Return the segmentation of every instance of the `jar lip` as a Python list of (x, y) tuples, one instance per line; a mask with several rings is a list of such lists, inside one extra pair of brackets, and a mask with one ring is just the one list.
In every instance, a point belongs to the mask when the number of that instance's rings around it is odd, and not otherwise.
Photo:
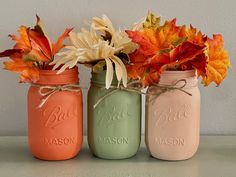
[(77, 66), (75, 67), (70, 69), (66, 69), (66, 70), (59, 74), (57, 74), (58, 70), (39, 70), (39, 79), (36, 83), (36, 84), (43, 85), (63, 85), (75, 83), (79, 83), (78, 72), (78, 68)]
[(59, 74), (56, 73), (60, 70), (42, 70), (40, 69), (39, 71), (40, 75), (56, 75), (54, 74), (59, 75), (65, 75), (75, 73), (79, 73), (78, 68), (77, 66), (74, 67), (70, 69), (67, 69), (61, 73)]
[(163, 75), (178, 75), (187, 74), (191, 74), (195, 75), (196, 74), (196, 70), (194, 69), (190, 70), (180, 71), (165, 71), (162, 73), (160, 74)]
[[(103, 83), (105, 86), (106, 78), (106, 74), (107, 70), (104, 70), (98, 73), (96, 73), (92, 71), (91, 73), (92, 77), (91, 78), (91, 82), (96, 83), (100, 83), (98, 84)], [(118, 81), (117, 80), (116, 74), (114, 73), (113, 72), (113, 77), (112, 84), (117, 84)]]

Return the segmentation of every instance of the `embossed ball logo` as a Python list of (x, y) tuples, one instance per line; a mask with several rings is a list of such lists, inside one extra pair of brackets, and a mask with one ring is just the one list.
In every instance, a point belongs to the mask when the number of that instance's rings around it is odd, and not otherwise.
[(168, 107), (161, 107), (154, 111), (153, 114), (153, 118), (156, 119), (155, 124), (156, 126), (160, 125), (164, 125), (170, 122), (181, 121), (179, 120), (189, 119), (191, 114), (191, 105), (185, 104), (181, 104), (183, 105), (171, 105)]
[(53, 129), (58, 126), (65, 122), (74, 118), (77, 117), (76, 110), (72, 105), (69, 109), (65, 109), (64, 107), (58, 105), (58, 106), (46, 108), (43, 112), (43, 116), (46, 117), (45, 127), (48, 127)]
[(116, 123), (124, 121), (131, 118), (131, 114), (127, 108), (129, 106), (125, 105), (122, 105), (118, 106), (112, 106), (112, 108), (108, 110), (104, 109), (105, 110), (98, 110), (97, 113), (99, 118), (97, 124), (98, 122), (98, 126), (104, 126), (108, 127), (115, 124)]

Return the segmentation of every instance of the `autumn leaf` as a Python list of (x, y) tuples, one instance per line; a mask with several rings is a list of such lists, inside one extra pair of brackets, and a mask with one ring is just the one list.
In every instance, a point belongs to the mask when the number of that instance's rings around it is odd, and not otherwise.
[(223, 37), (219, 34), (215, 35), (213, 35), (213, 39), (208, 38), (207, 42), (208, 48), (207, 52), (208, 56), (207, 75), (207, 76), (203, 78), (203, 82), (205, 86), (207, 86), (212, 82), (214, 82), (219, 86), (226, 76), (227, 72), (227, 69), (231, 66), (229, 57), (228, 53), (224, 48), (224, 44)]
[(16, 43), (13, 48), (16, 49), (21, 49), (24, 53), (28, 53), (31, 49), (30, 41), (28, 35), (28, 30), (30, 29), (24, 26), (20, 26), (18, 30), (19, 34), (19, 37), (18, 37), (14, 35), (9, 35), (10, 38), (16, 42)]
[(146, 28), (152, 28), (157, 29), (160, 25), (161, 18), (159, 17), (155, 17), (155, 15), (149, 11), (145, 21), (143, 22), (143, 26), (144, 30)]
[(5, 62), (4, 63), (4, 69), (15, 72), (19, 74), (20, 74), (20, 82), (31, 82), (35, 83), (39, 78), (39, 71), (37, 67), (35, 67), (33, 62), (25, 62), (20, 59), (18, 60), (13, 60)]
[(191, 25), (187, 28), (185, 25), (179, 26), (176, 25), (176, 19), (164, 22), (164, 25), (160, 25), (160, 20), (156, 18), (153, 14), (149, 13), (146, 20), (143, 24), (143, 28), (138, 31), (127, 31), (130, 38), (140, 46), (133, 54), (130, 54), (131, 64), (127, 68), (129, 75), (131, 79), (138, 79), (142, 82), (144, 86), (149, 86), (159, 82), (159, 78), (161, 73), (167, 70), (176, 70), (183, 71), (196, 69), (199, 76), (203, 77), (203, 82), (206, 86), (213, 82), (219, 85), (226, 76), (227, 69), (230, 65), (229, 57), (227, 52), (224, 48), (223, 39), (221, 35), (214, 35), (212, 40)]
[(160, 72), (162, 72), (166, 70), (170, 70), (177, 69), (178, 71), (178, 67), (182, 64), (192, 61), (197, 59), (197, 56), (203, 54), (205, 46), (200, 46), (187, 41), (175, 48), (171, 51), (170, 52), (169, 56), (170, 58), (170, 62), (164, 65), (160, 68)]
[[(38, 53), (40, 52), (43, 54), (36, 56), (36, 57), (38, 61), (48, 61), (52, 60), (52, 53), (50, 43), (45, 35), (39, 33), (33, 30), (29, 30), (28, 34), (29, 36), (30, 42), (33, 50), (38, 51), (34, 53)], [(44, 58), (43, 56), (44, 54)], [(43, 58), (40, 58), (41, 57)]]
[(69, 33), (74, 29), (72, 28), (67, 28), (63, 33), (58, 39), (54, 45), (53, 43), (52, 50), (52, 55), (55, 55), (60, 49), (64, 47), (63, 42), (65, 38), (69, 36)]
[(169, 48), (173, 48), (173, 46), (175, 46), (176, 41), (183, 37), (180, 34), (180, 30), (181, 28), (176, 25), (176, 19), (174, 19), (170, 21), (166, 21), (164, 25), (157, 29), (156, 36), (156, 37), (158, 41), (158, 48), (161, 49)]
[[(195, 59), (192, 60), (188, 63), (191, 67), (196, 69), (198, 74), (198, 76), (200, 76), (205, 77), (207, 74), (207, 68), (208, 60), (206, 55), (204, 54), (206, 53), (202, 53), (202, 54), (196, 56)], [(190, 69), (188, 68), (187, 68), (188, 70)]]
[(0, 52), (0, 57), (8, 57), (12, 58), (14, 56), (18, 55), (19, 56), (20, 55), (21, 57), (23, 50), (19, 49), (8, 49), (2, 52)]
[(127, 30), (126, 33), (128, 34), (129, 38), (131, 38), (133, 42), (137, 43), (139, 46), (138, 50), (140, 54), (142, 54), (147, 57), (150, 56), (154, 55), (158, 49), (158, 42), (155, 35), (155, 30), (153, 29), (146, 29), (143, 31), (131, 31)]
[(139, 79), (142, 77), (143, 77), (144, 73), (146, 69), (143, 64), (146, 59), (143, 55), (136, 50), (135, 52), (129, 55), (130, 59), (132, 64), (127, 64), (126, 67), (128, 73), (128, 77), (134, 80)]
[(183, 25), (180, 30), (180, 36), (186, 38), (187, 38), (188, 41), (199, 45), (204, 45), (207, 39), (208, 38), (199, 31), (191, 25), (189, 26), (191, 27), (185, 27), (187, 26)]
[(73, 29), (66, 29), (63, 34), (59, 38), (56, 43), (52, 46), (49, 39), (45, 33), (41, 19), (36, 15), (37, 20), (36, 24), (33, 28), (22, 26), (20, 26), (18, 30), (19, 36), (13, 35), (9, 35), (10, 38), (16, 42), (12, 49), (8, 49), (0, 53), (0, 57), (8, 57), (12, 60), (4, 62), (4, 68), (6, 69), (20, 74), (20, 82), (36, 82), (39, 78), (39, 69), (52, 69), (51, 66), (48, 66), (49, 62), (53, 59), (55, 54), (62, 48), (65, 46), (62, 43), (65, 38), (68, 37), (68, 33)]

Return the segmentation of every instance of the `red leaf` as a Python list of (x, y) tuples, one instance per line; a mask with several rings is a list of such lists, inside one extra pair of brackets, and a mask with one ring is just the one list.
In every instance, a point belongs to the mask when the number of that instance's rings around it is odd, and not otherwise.
[(0, 57), (10, 57), (17, 54), (22, 54), (22, 50), (20, 49), (9, 49), (7, 50), (6, 50), (0, 53)]
[(165, 70), (171, 69), (175, 69), (177, 68), (182, 64), (193, 60), (196, 59), (196, 55), (197, 56), (204, 53), (204, 50), (205, 46), (200, 46), (187, 41), (188, 42), (185, 42), (180, 45), (172, 50), (171, 49), (170, 56), (170, 63), (164, 65), (160, 68), (160, 72), (162, 72)]
[(43, 35), (33, 30), (29, 30), (29, 37), (32, 48), (36, 49), (36, 50), (40, 51), (46, 56), (47, 60), (40, 58), (36, 58), (40, 61), (50, 61), (52, 59), (52, 55), (51, 48), (50, 44), (46, 36)]

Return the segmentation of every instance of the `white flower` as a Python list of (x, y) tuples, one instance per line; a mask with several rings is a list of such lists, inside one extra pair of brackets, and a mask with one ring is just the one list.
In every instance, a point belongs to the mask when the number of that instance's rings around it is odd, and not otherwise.
[[(89, 65), (96, 63), (101, 65), (101, 61), (105, 61), (106, 65), (106, 88), (108, 89), (112, 83), (114, 71), (115, 70), (116, 75), (119, 85), (121, 81), (126, 88), (127, 84), (127, 73), (126, 68), (122, 60), (116, 55), (122, 52), (123, 53), (128, 54), (134, 51), (137, 47), (137, 45), (133, 43), (126, 33), (122, 31), (116, 31), (113, 26), (111, 22), (107, 16), (103, 15), (103, 18), (94, 17), (91, 22), (91, 26), (90, 31), (83, 29), (78, 33), (71, 32), (69, 35), (72, 46), (65, 46), (65, 51), (58, 54), (59, 57), (54, 60), (50, 65), (54, 65), (53, 69), (55, 69), (62, 65), (58, 72), (59, 73), (63, 72), (67, 68), (72, 68), (78, 63)], [(109, 34), (110, 39), (106, 39), (106, 34)], [(112, 67), (114, 63), (115, 68)]]

